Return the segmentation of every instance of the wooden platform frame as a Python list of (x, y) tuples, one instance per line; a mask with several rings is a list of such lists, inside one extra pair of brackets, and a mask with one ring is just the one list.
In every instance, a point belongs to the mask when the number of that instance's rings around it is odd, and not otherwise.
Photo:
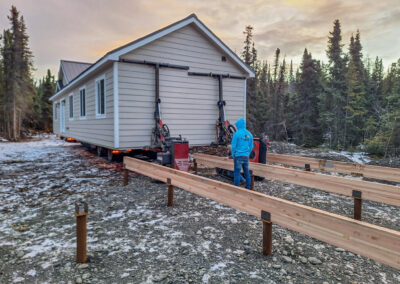
[(261, 211), (268, 211), (271, 215), (271, 222), (317, 239), (335, 246), (340, 247), (360, 255), (367, 257), (395, 268), (400, 269), (400, 232), (359, 221), (292, 202), (245, 189), (221, 182), (147, 162), (129, 157), (124, 157), (124, 168), (149, 177), (164, 182), (193, 193), (213, 200), (254, 216), (261, 218)]
[[(301, 170), (272, 165), (255, 163), (250, 163), (250, 167), (254, 175), (267, 178), (267, 179), (280, 181), (308, 187), (346, 196), (353, 197), (353, 191), (360, 191), (362, 194), (362, 199), (383, 203), (396, 206), (400, 206), (400, 187), (374, 182), (370, 182), (352, 178), (347, 178)], [(233, 160), (226, 157), (221, 157), (204, 154), (192, 154), (198, 164), (208, 167), (217, 167), (229, 170), (233, 170)]]

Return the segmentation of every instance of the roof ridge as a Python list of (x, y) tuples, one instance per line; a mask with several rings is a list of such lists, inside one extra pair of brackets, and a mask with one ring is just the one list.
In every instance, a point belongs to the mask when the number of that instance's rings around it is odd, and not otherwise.
[(59, 60), (62, 62), (76, 63), (81, 64), (88, 64), (92, 65), (94, 63), (82, 62), (70, 60)]

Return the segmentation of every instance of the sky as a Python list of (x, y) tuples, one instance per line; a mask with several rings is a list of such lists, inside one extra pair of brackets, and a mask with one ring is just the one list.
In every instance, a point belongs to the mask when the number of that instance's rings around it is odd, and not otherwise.
[(246, 25), (253, 25), (255, 44), (259, 54), (259, 59), (272, 60), (276, 48), (280, 48), (287, 61), (292, 59), (295, 64), (299, 64), (305, 47), (309, 49), (315, 58), (326, 61), (325, 53), (328, 35), (336, 18), (341, 22), (344, 47), (347, 52), (350, 35), (360, 30), (364, 55), (372, 58), (381, 57), (386, 67), (400, 58), (400, 0), (241, 0), (157, 0), (70, 0), (66, 1), (52, 0), (0, 0), (0, 30), (9, 28), (8, 16), (11, 5), (15, 5), (24, 17), (30, 39), (30, 47), (34, 55), (35, 77), (37, 79), (45, 75), (47, 68), (57, 74), (60, 59), (88, 62), (94, 62), (107, 52), (113, 49), (181, 19), (193, 13), (235, 52), (241, 53), (244, 38), (243, 31)]

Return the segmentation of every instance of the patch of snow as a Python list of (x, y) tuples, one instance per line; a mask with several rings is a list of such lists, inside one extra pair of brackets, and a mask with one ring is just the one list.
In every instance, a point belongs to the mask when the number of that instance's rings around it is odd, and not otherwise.
[(222, 262), (219, 263), (214, 265), (210, 268), (210, 271), (215, 271), (220, 269), (226, 267), (226, 264)]
[(363, 152), (355, 152), (341, 151), (340, 154), (348, 158), (354, 162), (354, 163), (363, 164), (368, 163), (371, 161), (367, 154)]
[(26, 273), (26, 274), (33, 277), (36, 275), (36, 270), (32, 269), (30, 270)]

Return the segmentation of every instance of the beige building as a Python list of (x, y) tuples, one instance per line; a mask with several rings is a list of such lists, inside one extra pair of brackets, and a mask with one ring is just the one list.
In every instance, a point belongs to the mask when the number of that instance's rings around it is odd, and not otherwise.
[[(232, 122), (246, 115), (246, 78), (254, 77), (253, 71), (193, 14), (188, 17), (164, 28), (109, 52), (93, 64), (61, 60), (56, 93), (50, 99), (53, 103), (54, 114), (53, 123), (54, 133), (64, 137), (70, 137), (101, 148), (125, 150), (150, 146), (152, 131), (154, 126), (155, 98), (157, 84), (161, 105), (162, 121), (168, 125), (172, 136), (183, 135), (191, 145), (208, 145), (216, 140), (216, 122), (218, 115), (219, 82), (215, 77), (193, 76), (193, 72), (225, 74), (223, 81), (223, 94), (226, 105), (225, 109), (226, 119)], [(154, 64), (160, 63), (158, 84), (155, 83), (156, 74)], [(183, 68), (169, 68), (176, 66)]]

